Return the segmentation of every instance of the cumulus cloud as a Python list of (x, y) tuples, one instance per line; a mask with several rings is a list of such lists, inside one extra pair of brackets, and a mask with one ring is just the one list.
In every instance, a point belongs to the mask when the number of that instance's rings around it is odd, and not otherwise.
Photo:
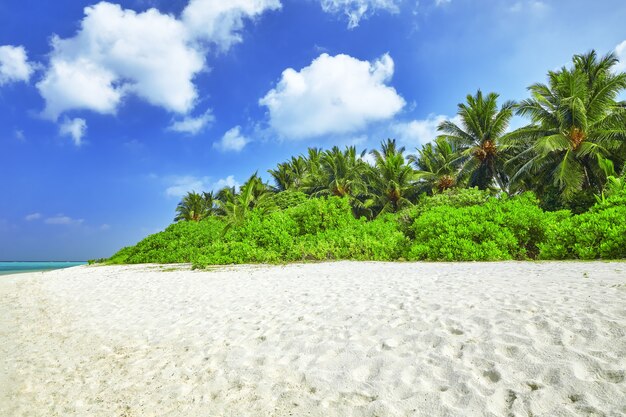
[(64, 136), (68, 136), (73, 140), (74, 145), (78, 146), (82, 146), (82, 140), (87, 130), (87, 124), (85, 120), (80, 118), (76, 118), (72, 119), (66, 117), (60, 125), (59, 130), (60, 135)]
[(34, 70), (33, 65), (28, 62), (27, 52), (23, 46), (18, 46), (4, 45), (0, 47), (0, 86), (10, 83), (19, 81), (28, 82)]
[(47, 218), (43, 221), (47, 224), (54, 225), (66, 225), (81, 224), (85, 221), (82, 219), (74, 219), (68, 216), (62, 215), (64, 214), (59, 214), (59, 215)]
[(395, 123), (391, 125), (391, 130), (397, 139), (407, 145), (418, 147), (432, 141), (440, 134), (437, 130), (437, 127), (443, 122), (450, 119), (453, 123), (460, 124), (461, 120), (458, 116), (452, 118), (442, 115), (429, 115), (426, 119)]
[(216, 181), (212, 181), (210, 177), (198, 177), (189, 175), (187, 176), (173, 176), (166, 179), (169, 184), (165, 191), (166, 197), (180, 198), (190, 192), (216, 191), (227, 186), (230, 187), (239, 187), (239, 184), (237, 183), (232, 175)]
[(188, 116), (180, 120), (174, 122), (169, 126), (168, 130), (186, 134), (195, 135), (199, 133), (207, 127), (214, 122), (215, 118), (210, 110), (197, 117)]
[(37, 85), (46, 102), (45, 114), (54, 120), (63, 112), (74, 109), (86, 109), (102, 113), (114, 113), (124, 97), (129, 94), (134, 94), (150, 103), (174, 112), (185, 113), (193, 107), (197, 94), (191, 79), (204, 67), (204, 59), (201, 53), (188, 44), (187, 32), (183, 24), (172, 16), (163, 14), (154, 8), (141, 13), (123, 9), (118, 5), (102, 2), (85, 8), (85, 17), (76, 36), (67, 39), (53, 38), (50, 65), (43, 78)]
[(352, 29), (358, 26), (360, 21), (378, 10), (382, 10), (394, 13), (398, 13), (400, 0), (321, 0), (321, 5), (323, 10), (328, 13), (343, 13), (348, 19), (348, 28)]
[[(191, 0), (184, 10), (180, 19), (153, 8), (143, 12), (137, 12), (104, 1), (84, 9), (85, 15), (75, 36), (70, 38), (53, 37), (49, 64), (42, 79), (37, 86), (46, 103), (44, 115), (54, 121), (64, 112), (77, 109), (94, 111), (103, 114), (115, 114), (125, 97), (133, 95), (151, 104), (179, 114), (186, 114), (194, 108), (198, 94), (193, 78), (206, 67), (204, 45), (215, 44), (223, 51), (240, 40), (245, 19), (258, 17), (266, 10), (280, 8), (280, 0), (235, 0), (229, 1)], [(206, 115), (200, 119), (183, 121), (175, 127), (192, 131), (209, 119)]]
[(277, 86), (266, 94), (258, 103), (268, 108), (271, 127), (282, 136), (291, 139), (299, 139), (337, 133), (347, 133), (360, 130), (370, 122), (388, 119), (401, 110), (405, 103), (393, 87), (386, 85), (393, 75), (395, 63), (387, 53), (374, 62), (362, 61), (347, 55), (330, 56), (323, 53), (308, 66), (298, 71), (291, 68), (285, 70)]
[(621, 43), (615, 48), (615, 55), (616, 53), (618, 60), (619, 58), (619, 63), (614, 67), (614, 71), (617, 72), (626, 72), (626, 40)]
[(241, 134), (241, 130), (240, 126), (237, 126), (227, 131), (219, 141), (214, 143), (214, 147), (222, 151), (233, 151), (238, 152), (242, 150), (250, 141), (248, 138)]
[(280, 0), (232, 0), (226, 1), (204, 0), (191, 0), (182, 13), (182, 21), (194, 39), (207, 41), (218, 46), (222, 50), (226, 50), (236, 43), (241, 42), (242, 38), (241, 32), (244, 26), (244, 19), (255, 19), (267, 10), (277, 10), (281, 8)]
[(42, 218), (42, 217), (41, 213), (40, 213), (36, 212), (38, 213), (33, 213), (25, 216), (25, 220), (28, 221), (34, 221)]

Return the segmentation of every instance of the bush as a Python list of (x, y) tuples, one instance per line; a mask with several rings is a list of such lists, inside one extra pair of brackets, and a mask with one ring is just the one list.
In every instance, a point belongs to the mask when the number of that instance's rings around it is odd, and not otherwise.
[(219, 240), (225, 226), (223, 221), (215, 217), (211, 217), (198, 222), (189, 221), (176, 223), (169, 226), (163, 231), (149, 236), (134, 246), (124, 248), (110, 258), (108, 262), (116, 264), (153, 263), (173, 263), (190, 262), (205, 248), (215, 241)]
[(363, 218), (358, 220), (353, 218), (350, 222), (338, 228), (325, 230), (313, 235), (304, 236), (296, 242), (295, 251), (303, 260), (335, 260), (342, 259), (387, 261), (396, 260), (403, 256), (407, 246), (408, 240), (399, 229), (398, 224), (393, 216), (385, 216), (369, 222)]
[(413, 223), (414, 242), (409, 250), (408, 259), (415, 260), (450, 261), (487, 261), (535, 258), (538, 254), (538, 245), (545, 238), (546, 220), (545, 214), (538, 206), (538, 202), (534, 196), (528, 194), (519, 197), (498, 199), (491, 198), (481, 205), (468, 205), (457, 207), (442, 205), (435, 205), (427, 209)]
[(626, 190), (610, 197), (592, 207), (588, 212), (574, 216), (552, 224), (548, 229), (546, 242), (540, 245), (540, 258), (545, 259), (621, 259), (626, 258)]
[(279, 210), (284, 210), (288, 208), (295, 207), (309, 200), (309, 197), (305, 193), (297, 191), (283, 191), (270, 196), (267, 200), (267, 203), (269, 207), (274, 207)]
[(328, 198), (313, 198), (295, 207), (286, 210), (286, 214), (295, 221), (298, 235), (315, 234), (327, 230), (337, 229), (346, 225), (351, 222), (354, 218), (351, 213), (351, 207), (347, 198), (330, 197)]
[(425, 212), (436, 207), (450, 207), (454, 208), (467, 207), (484, 204), (493, 196), (493, 192), (476, 188), (468, 189), (451, 189), (439, 194), (431, 196), (423, 195), (418, 204), (401, 211), (397, 215), (401, 230), (411, 239), (415, 238), (412, 227), (413, 224), (418, 217)]
[(370, 221), (354, 218), (348, 199), (334, 197), (302, 199), (295, 193), (283, 198), (289, 202), (285, 209), (268, 212), (255, 209), (241, 222), (227, 226), (221, 217), (210, 217), (199, 222), (182, 222), (171, 225), (162, 232), (149, 236), (134, 246), (124, 248), (109, 259), (107, 263), (165, 263), (192, 262), (195, 267), (223, 264), (274, 263), (308, 260), (338, 260), (343, 259), (389, 261), (401, 259), (439, 261), (489, 261), (519, 259), (605, 259), (626, 258), (626, 190), (613, 193), (585, 213), (573, 216), (569, 211), (544, 212), (533, 194), (497, 198), (487, 192), (471, 189), (454, 191), (423, 199), (418, 205), (397, 214), (387, 214)]

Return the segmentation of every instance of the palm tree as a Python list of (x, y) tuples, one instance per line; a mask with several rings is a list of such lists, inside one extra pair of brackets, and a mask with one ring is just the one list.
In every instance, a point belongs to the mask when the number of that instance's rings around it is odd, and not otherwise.
[(236, 224), (242, 222), (252, 210), (257, 209), (264, 210), (270, 208), (264, 204), (269, 194), (269, 187), (263, 183), (260, 177), (255, 172), (241, 187), (237, 193), (234, 188), (225, 188), (218, 193), (221, 212), (229, 224)]
[(210, 213), (209, 207), (207, 205), (207, 200), (204, 196), (194, 192), (189, 192), (182, 198), (181, 202), (177, 205), (176, 210), (177, 215), (174, 220), (175, 222), (186, 221), (199, 221), (207, 217)]
[(415, 197), (415, 192), (414, 181), (416, 177), (415, 172), (406, 161), (404, 155), (405, 147), (398, 148), (395, 139), (387, 139), (387, 141), (381, 143), (381, 150), (374, 150), (369, 153), (374, 157), (374, 169), (370, 169), (370, 187), (374, 205), (379, 213), (396, 212), (400, 209), (412, 205), (410, 199)]
[(458, 161), (460, 165), (460, 176), (468, 176), (468, 186), (483, 189), (487, 189), (495, 184), (505, 192), (508, 181), (504, 166), (511, 153), (511, 146), (506, 142), (504, 137), (513, 113), (514, 102), (508, 100), (498, 110), (497, 103), (499, 95), (495, 93), (490, 93), (485, 97), (479, 89), (476, 94), (467, 96), (467, 103), (459, 103), (457, 112), (461, 122), (459, 126), (451, 121), (442, 122), (438, 127), (444, 138), (452, 143), (459, 153)]
[(299, 191), (302, 189), (307, 173), (307, 160), (302, 156), (297, 157), (292, 157), (290, 161), (278, 164), (277, 169), (268, 171), (273, 178), (275, 183), (274, 190), (278, 192), (285, 191)]
[(606, 175), (602, 168), (604, 160), (608, 159), (620, 167), (626, 157), (626, 104), (616, 101), (617, 96), (626, 88), (626, 73), (616, 74), (611, 70), (618, 61), (613, 53), (598, 59), (595, 51), (586, 54), (573, 56), (573, 68), (548, 72), (548, 85), (539, 83), (528, 87), (532, 97), (519, 103), (516, 110), (519, 115), (530, 117), (531, 124), (512, 133), (511, 137), (528, 145), (527, 149), (512, 161), (516, 169), (515, 181), (534, 178), (534, 183), (547, 184), (540, 192), (549, 193), (551, 188), (557, 192), (563, 202), (572, 201), (573, 197), (581, 192), (585, 194), (600, 193), (606, 180)]
[[(362, 159), (367, 151), (357, 153), (356, 148), (352, 146), (347, 147), (342, 152), (339, 147), (335, 146), (331, 149), (319, 154), (314, 150), (308, 150), (311, 157), (309, 161), (311, 173), (307, 181), (309, 193), (316, 197), (328, 195), (348, 198), (356, 216), (371, 215), (369, 209), (364, 204), (368, 192), (365, 177), (369, 167)], [(319, 165), (315, 164), (319, 159)]]
[(416, 177), (418, 181), (418, 191), (425, 192), (430, 195), (443, 192), (456, 186), (457, 182), (458, 165), (457, 161), (458, 157), (456, 150), (451, 142), (446, 137), (439, 137), (432, 143), (425, 144), (422, 148), (417, 150), (417, 155), (409, 155), (409, 161), (417, 168)]

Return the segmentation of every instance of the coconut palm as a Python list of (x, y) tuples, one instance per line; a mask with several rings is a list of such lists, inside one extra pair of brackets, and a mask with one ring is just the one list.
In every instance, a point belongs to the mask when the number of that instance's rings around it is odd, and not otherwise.
[(338, 146), (334, 146), (331, 150), (324, 152), (321, 156), (319, 162), (319, 181), (318, 185), (320, 189), (316, 190), (316, 195), (332, 195), (341, 197), (354, 196), (364, 193), (366, 188), (363, 175), (368, 167), (362, 159), (365, 154), (365, 150), (359, 155), (354, 146), (346, 147), (345, 151), (341, 151)]
[(370, 184), (370, 193), (372, 197), (373, 203), (379, 213), (396, 212), (400, 209), (412, 205), (411, 199), (415, 197), (415, 189), (414, 182), (416, 178), (415, 172), (407, 162), (404, 156), (405, 147), (397, 147), (395, 139), (387, 139), (387, 141), (381, 143), (381, 150), (373, 150), (369, 153), (374, 157), (374, 169), (370, 170), (369, 180)]
[(499, 95), (495, 93), (489, 93), (485, 97), (479, 89), (474, 96), (468, 94), (466, 103), (459, 103), (458, 108), (459, 125), (451, 121), (443, 121), (438, 127), (444, 138), (452, 143), (459, 153), (458, 160), (460, 167), (460, 177), (468, 176), (468, 186), (485, 189), (495, 185), (502, 190), (506, 190), (508, 179), (504, 166), (511, 153), (511, 146), (504, 138), (512, 116), (514, 103), (510, 101), (505, 102), (498, 110), (497, 102)]
[(244, 220), (252, 210), (257, 209), (263, 210), (267, 208), (264, 204), (269, 194), (269, 187), (263, 183), (260, 177), (255, 172), (241, 187), (237, 193), (234, 188), (225, 188), (218, 193), (220, 208), (222, 214), (229, 224), (237, 224)]
[(616, 101), (619, 94), (626, 89), (626, 73), (616, 74), (611, 70), (618, 61), (613, 53), (599, 59), (594, 50), (587, 54), (574, 56), (572, 68), (564, 68), (548, 73), (548, 84), (533, 84), (529, 88), (532, 97), (519, 103), (516, 113), (531, 118), (531, 124), (514, 132), (511, 137), (526, 143), (529, 147), (511, 162), (516, 167), (515, 181), (533, 178), (533, 184), (544, 184), (544, 194), (551, 188), (557, 191), (562, 201), (571, 201), (574, 195), (599, 193), (606, 180), (606, 174), (602, 168), (604, 160), (609, 159), (619, 167), (626, 157), (626, 105)]
[(425, 192), (431, 195), (436, 193), (440, 193), (456, 186), (457, 182), (458, 165), (457, 161), (458, 157), (457, 153), (452, 143), (446, 137), (439, 137), (432, 143), (427, 143), (422, 148), (417, 150), (417, 155), (409, 155), (409, 161), (417, 168), (416, 177), (418, 181), (418, 192)]
[(278, 192), (285, 191), (299, 191), (302, 189), (307, 173), (307, 160), (302, 156), (297, 157), (292, 157), (290, 161), (278, 164), (277, 169), (268, 171), (273, 178), (275, 183), (274, 190)]
[(335, 146), (330, 150), (319, 153), (314, 149), (309, 150), (309, 157), (310, 174), (307, 179), (307, 192), (316, 197), (329, 195), (349, 198), (355, 215), (359, 216), (363, 215), (370, 216), (372, 212), (364, 205), (367, 198), (367, 185), (365, 180), (366, 174), (370, 168), (362, 159), (366, 155), (366, 150), (358, 154), (354, 146), (347, 147), (342, 151), (339, 147)]
[(199, 194), (195, 192), (188, 192), (182, 199), (176, 208), (176, 216), (174, 221), (178, 222), (183, 221), (199, 221), (207, 217), (212, 212), (212, 205), (210, 211), (207, 200), (204, 195)]

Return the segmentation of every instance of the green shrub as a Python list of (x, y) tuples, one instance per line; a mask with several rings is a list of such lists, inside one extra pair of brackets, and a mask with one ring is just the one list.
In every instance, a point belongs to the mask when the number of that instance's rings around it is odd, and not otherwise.
[(305, 193), (297, 191), (283, 191), (272, 195), (268, 197), (267, 202), (268, 206), (274, 207), (279, 210), (284, 210), (288, 208), (295, 207), (309, 200), (309, 197)]
[(487, 261), (534, 258), (538, 255), (538, 245), (545, 238), (546, 220), (545, 214), (538, 206), (535, 196), (528, 194), (512, 198), (491, 198), (481, 205), (468, 205), (457, 207), (445, 205), (435, 205), (425, 210), (413, 223), (414, 240), (407, 257), (412, 260), (453, 261)]
[(366, 221), (364, 217), (358, 220), (353, 218), (350, 222), (339, 228), (325, 230), (313, 235), (305, 235), (297, 241), (294, 247), (296, 254), (304, 260), (332, 260), (343, 259), (390, 261), (400, 259), (405, 253), (408, 241), (404, 235), (399, 229), (398, 224), (393, 216), (385, 216), (372, 221)]
[(295, 207), (286, 210), (286, 214), (295, 221), (298, 235), (315, 234), (325, 230), (330, 230), (342, 227), (351, 222), (354, 218), (351, 213), (351, 207), (348, 198), (329, 197), (327, 198), (313, 198)]
[(454, 188), (432, 196), (423, 195), (417, 204), (398, 213), (397, 216), (401, 230), (411, 239), (415, 238), (412, 226), (416, 219), (423, 213), (436, 207), (450, 207), (454, 208), (467, 207), (484, 204), (493, 196), (493, 192), (476, 188), (464, 189)]
[(175, 223), (169, 226), (164, 231), (149, 236), (141, 241), (137, 245), (123, 249), (111, 257), (108, 262), (116, 264), (123, 263), (131, 264), (136, 263), (172, 263), (191, 262), (202, 250), (215, 240), (219, 240), (225, 226), (223, 221), (215, 217), (210, 217), (198, 222), (189, 221)]
[(626, 258), (626, 190), (610, 197), (592, 207), (588, 212), (573, 216), (554, 223), (548, 228), (546, 241), (540, 245), (540, 258), (545, 259), (621, 259)]

